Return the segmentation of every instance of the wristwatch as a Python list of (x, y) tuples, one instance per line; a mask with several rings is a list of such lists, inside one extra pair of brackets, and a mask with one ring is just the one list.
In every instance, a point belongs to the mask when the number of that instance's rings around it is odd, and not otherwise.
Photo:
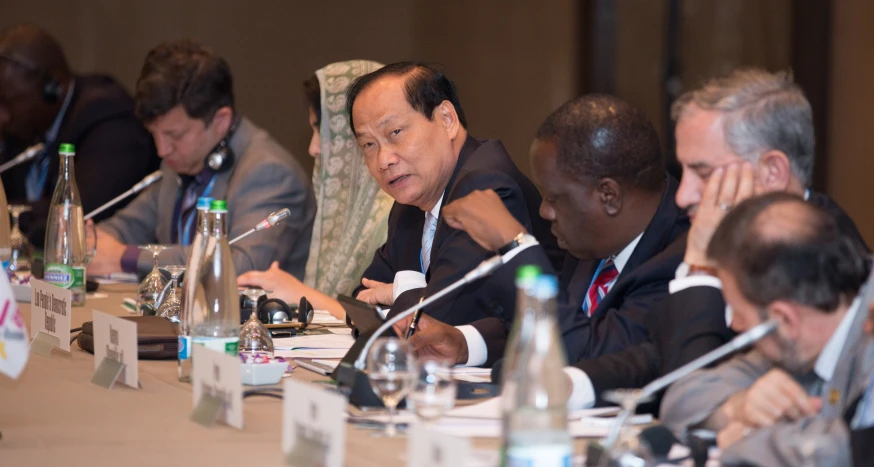
[(517, 235), (507, 244), (497, 250), (498, 254), (503, 255), (507, 254), (518, 246), (527, 244), (531, 243), (535, 243), (538, 241), (533, 236), (529, 234), (524, 230)]
[(679, 279), (692, 276), (704, 275), (716, 277), (716, 271), (713, 267), (701, 265), (691, 265), (683, 261), (678, 267), (675, 274), (675, 278)]

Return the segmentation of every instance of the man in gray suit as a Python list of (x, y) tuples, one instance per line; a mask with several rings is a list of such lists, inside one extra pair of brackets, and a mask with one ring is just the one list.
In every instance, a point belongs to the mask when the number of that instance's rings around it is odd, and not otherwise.
[(153, 136), (162, 163), (163, 179), (143, 193), (124, 209), (98, 226), (98, 250), (88, 269), (89, 274), (106, 274), (119, 271), (144, 273), (152, 267), (151, 253), (139, 250), (138, 245), (153, 243), (173, 245), (159, 255), (162, 264), (185, 264), (189, 245), (196, 231), (196, 199), (201, 196), (227, 200), (228, 210), (228, 237), (233, 238), (249, 230), (276, 210), (287, 208), (292, 212), (290, 218), (272, 228), (247, 237), (231, 246), (237, 274), (252, 270), (266, 269), (275, 259), (285, 271), (302, 279), (308, 254), (316, 205), (312, 188), (303, 170), (292, 156), (266, 133), (235, 110), (231, 71), (226, 61), (195, 41), (182, 40), (160, 44), (147, 55), (136, 89), (136, 112)]
[(759, 341), (753, 350), (712, 369), (697, 372), (681, 380), (668, 390), (661, 407), (662, 422), (680, 434), (696, 427), (715, 430), (723, 464), (800, 465), (811, 456), (816, 456), (815, 465), (845, 465), (849, 457), (849, 435), (841, 416), (851, 402), (860, 397), (874, 364), (874, 347), (862, 328), (867, 316), (860, 293), (868, 273), (868, 262), (852, 237), (842, 232), (834, 216), (789, 193), (773, 193), (745, 201), (730, 211), (715, 232), (707, 250), (708, 258), (715, 264), (725, 298), (733, 310), (732, 329), (741, 333), (769, 319), (779, 323), (775, 334)]

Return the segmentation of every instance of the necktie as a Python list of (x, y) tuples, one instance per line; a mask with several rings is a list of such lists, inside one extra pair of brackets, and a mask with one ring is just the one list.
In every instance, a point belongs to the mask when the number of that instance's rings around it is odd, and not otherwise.
[(423, 229), (421, 254), (422, 274), (426, 273), (430, 265), (430, 259), (433, 241), (436, 229), (438, 219), (429, 212), (427, 212), (426, 217), (425, 224)]
[(582, 310), (587, 316), (591, 317), (593, 312), (601, 301), (606, 295), (618, 276), (618, 272), (612, 258), (606, 260), (601, 268), (596, 272), (596, 276), (587, 292), (582, 305)]
[(28, 203), (37, 201), (43, 197), (43, 193), (47, 177), (49, 158), (45, 150), (42, 150), (36, 157), (32, 163), (26, 176), (25, 185), (26, 195)]
[(198, 185), (195, 181), (191, 181), (184, 189), (180, 198), (179, 217), (177, 218), (175, 236), (170, 240), (183, 245), (187, 245), (191, 243), (192, 232), (190, 226), (191, 216), (196, 205), (198, 194)]

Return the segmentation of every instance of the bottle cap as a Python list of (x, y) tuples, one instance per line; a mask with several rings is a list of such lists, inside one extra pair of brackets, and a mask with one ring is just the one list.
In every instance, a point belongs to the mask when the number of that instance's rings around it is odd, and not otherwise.
[(227, 212), (227, 204), (225, 200), (212, 200), (210, 204), (210, 211), (215, 212)]
[(541, 268), (536, 265), (523, 265), (517, 269), (516, 276), (516, 287), (533, 287), (537, 278), (541, 273)]
[(62, 154), (75, 154), (75, 147), (73, 144), (69, 143), (62, 143), (59, 147), (59, 153)]
[(557, 295), (558, 284), (557, 277), (553, 275), (543, 274), (537, 278), (535, 288), (535, 294), (538, 299), (548, 299), (556, 297)]
[(199, 197), (197, 201), (196, 208), (196, 209), (201, 210), (209, 210), (211, 206), (211, 202), (213, 201), (213, 198), (209, 197)]

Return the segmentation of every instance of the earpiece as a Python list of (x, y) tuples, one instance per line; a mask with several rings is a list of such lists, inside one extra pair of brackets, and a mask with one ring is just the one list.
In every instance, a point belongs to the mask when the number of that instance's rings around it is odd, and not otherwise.
[(232, 150), (228, 145), (229, 140), (233, 135), (237, 127), (237, 120), (235, 119), (228, 132), (224, 137), (207, 157), (206, 161), (208, 166), (213, 170), (217, 172), (228, 170), (233, 164), (235, 158)]
[(313, 306), (303, 296), (297, 310), (293, 310), (288, 304), (281, 300), (276, 298), (268, 299), (259, 304), (258, 309), (258, 315), (259, 320), (266, 324), (276, 324), (287, 323), (295, 321), (299, 323), (301, 328), (307, 327), (312, 321), (314, 314)]

